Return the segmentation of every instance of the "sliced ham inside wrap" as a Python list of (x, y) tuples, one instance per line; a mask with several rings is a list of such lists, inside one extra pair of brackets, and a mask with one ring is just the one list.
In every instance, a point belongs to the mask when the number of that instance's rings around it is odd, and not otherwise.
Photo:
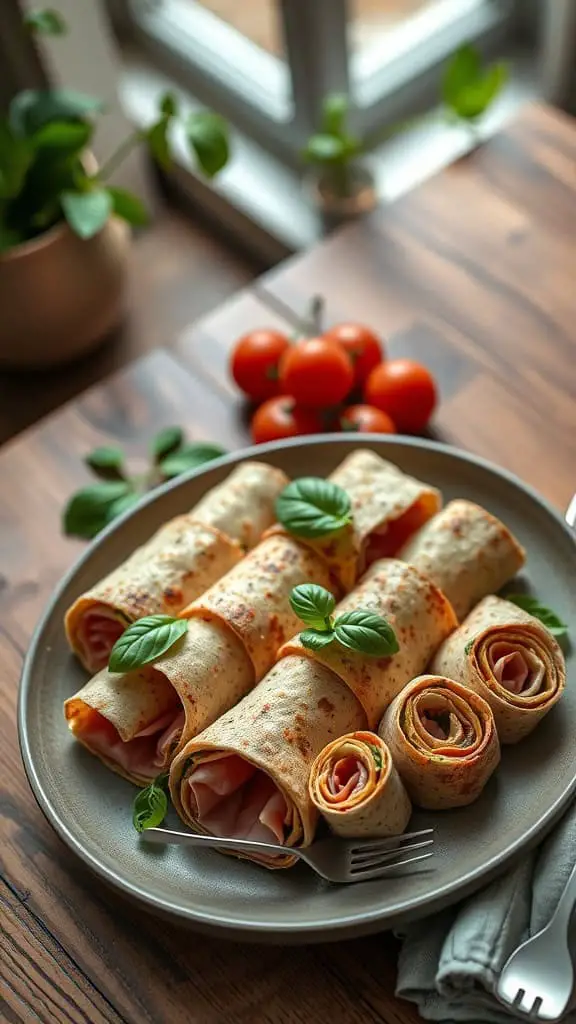
[[(72, 733), (107, 764), (137, 784), (145, 784), (167, 766), (180, 748), (244, 696), (274, 663), (279, 645), (299, 628), (299, 620), (290, 607), (289, 596), (293, 586), (310, 581), (326, 587), (330, 582), (327, 566), (318, 556), (289, 537), (274, 536), (262, 541), (220, 581), (182, 614), (190, 620), (184, 640), (147, 668), (123, 675), (102, 671), (64, 705)], [(172, 722), (165, 720), (171, 709)]]
[(483, 508), (469, 501), (459, 499), (451, 502), (416, 532), (398, 554), (399, 558), (406, 561), (431, 578), (450, 600), (460, 621), (483, 598), (500, 590), (522, 567), (525, 561), (525, 551), (504, 524)]
[(529, 734), (561, 697), (566, 681), (565, 659), (558, 643), (542, 623), (512, 603), (491, 595), (481, 602), (452, 636), (440, 647), (433, 660), (431, 670), (451, 677), (482, 696), (492, 709), (501, 743), (516, 743)]
[(308, 792), (308, 777), (315, 757), (325, 745), (347, 731), (366, 728), (365, 715), (353, 694), (330, 670), (305, 658), (287, 657), (276, 664), (263, 680), (237, 705), (184, 747), (173, 762), (170, 773), (170, 790), (175, 807), (183, 821), (197, 830), (212, 835), (277, 843), (288, 848), (285, 856), (241, 854), (270, 868), (289, 868), (295, 861), (289, 848), (311, 844), (319, 817)]
[(244, 549), (252, 547), (273, 520), (275, 499), (289, 480), (281, 471), (263, 463), (249, 462), (241, 465), (222, 483), (208, 493), (194, 509), (164, 525), (148, 542), (136, 551), (118, 568), (75, 601), (65, 616), (66, 633), (70, 645), (88, 671), (95, 672), (106, 666), (112, 646), (127, 626), (138, 618), (153, 614), (176, 615), (241, 559)]
[[(353, 587), (368, 565), (380, 558), (395, 555), (413, 533), (441, 509), (442, 499), (438, 490), (405, 474), (395, 465), (383, 459), (373, 451), (360, 449), (353, 453), (327, 478), (347, 492), (351, 500), (353, 522), (336, 533), (304, 542), (322, 554), (334, 575), (346, 592)], [(275, 525), (270, 531), (282, 531), (282, 527)]]
[(411, 816), (411, 803), (385, 743), (376, 733), (359, 731), (347, 734), (333, 741), (322, 750), (312, 765), (309, 782), (309, 791), (312, 802), (335, 834), (347, 837), (376, 837), (397, 835), (403, 833)]
[(334, 616), (360, 608), (370, 610), (387, 619), (395, 630), (400, 651), (389, 657), (373, 657), (350, 650), (335, 642), (317, 651), (304, 649), (298, 636), (287, 642), (279, 651), (280, 658), (289, 654), (306, 655), (329, 668), (348, 685), (363, 707), (371, 729), (375, 729), (385, 709), (406, 683), (424, 670), (433, 654), (442, 642), (458, 625), (451, 603), (431, 580), (423, 576), (412, 566), (395, 559), (382, 559), (371, 567), (354, 590), (337, 605)]
[(481, 697), (451, 679), (438, 675), (425, 675), (412, 681), (395, 699), (386, 712), (378, 732), (388, 745), (397, 769), (413, 802), (422, 808), (436, 810), (465, 806), (476, 800), (500, 761), (500, 748), (494, 720), (490, 707)]

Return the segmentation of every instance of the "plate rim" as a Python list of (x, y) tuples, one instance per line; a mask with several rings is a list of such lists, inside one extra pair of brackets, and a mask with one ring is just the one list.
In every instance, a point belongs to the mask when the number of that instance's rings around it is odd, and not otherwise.
[(60, 838), (100, 879), (138, 904), (162, 917), (187, 923), (196, 930), (236, 940), (259, 942), (265, 939), (281, 942), (300, 943), (337, 940), (395, 927), (397, 923), (424, 917), (465, 897), (499, 874), (525, 850), (530, 849), (555, 824), (576, 788), (576, 766), (574, 777), (551, 806), (533, 823), (529, 830), (481, 867), (472, 870), (454, 883), (448, 883), (430, 897), (421, 898), (415, 907), (409, 897), (390, 914), (377, 907), (373, 911), (348, 912), (334, 920), (299, 923), (276, 921), (271, 924), (246, 917), (227, 917), (222, 914), (182, 907), (167, 898), (157, 897), (103, 864), (84, 847), (52, 804), (37, 773), (28, 733), (26, 710), (28, 697), (32, 689), (34, 666), (40, 651), (41, 638), (52, 616), (54, 606), (77, 574), (101, 544), (127, 521), (139, 515), (166, 494), (215, 469), (250, 459), (260, 460), (281, 450), (323, 444), (336, 445), (354, 443), (360, 448), (373, 445), (430, 450), (479, 467), (505, 480), (532, 498), (572, 542), (576, 543), (576, 535), (558, 510), (530, 484), (524, 482), (513, 472), (483, 457), (443, 442), (410, 436), (374, 434), (360, 436), (352, 431), (339, 434), (319, 434), (245, 447), (226, 454), (164, 484), (152, 491), (133, 509), (126, 512), (98, 534), (64, 574), (50, 595), (32, 635), (21, 669), (17, 707), (17, 728), (20, 751), (26, 775), (34, 797), (45, 818)]

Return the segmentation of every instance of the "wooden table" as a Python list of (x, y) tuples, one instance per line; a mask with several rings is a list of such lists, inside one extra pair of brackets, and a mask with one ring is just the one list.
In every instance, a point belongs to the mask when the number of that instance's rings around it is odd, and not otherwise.
[(348, 228), (312, 251), (287, 262), (188, 331), (171, 351), (159, 350), (95, 388), (4, 447), (0, 455), (0, 512), (2, 556), (0, 583), (0, 748), (2, 817), (0, 827), (2, 926), (0, 930), (0, 1021), (144, 1022), (210, 1024), (369, 1024), (417, 1021), (415, 1011), (394, 999), (395, 949), (388, 936), (308, 949), (231, 945), (154, 920), (99, 883), (57, 838), (36, 807), (21, 767), (14, 722), (18, 673), (35, 622), (57, 580), (83, 546), (60, 535), (59, 516), (66, 497), (89, 479), (81, 458), (95, 444), (122, 443), (135, 459), (142, 458), (148, 438), (161, 426), (181, 422), (194, 438), (211, 438), (233, 448), (247, 443), (241, 404), (226, 375), (229, 345), (242, 330), (265, 324), (293, 327), (313, 290), (326, 295), (329, 319), (358, 318), (378, 327), (389, 340), (389, 351), (423, 358), (439, 378), (443, 401), (435, 424), (438, 437), (488, 457), (513, 470), (563, 508), (576, 486), (576, 296), (573, 247), (576, 233), (576, 134), (572, 121), (543, 108), (532, 108), (516, 123), (475, 154), (364, 223)]

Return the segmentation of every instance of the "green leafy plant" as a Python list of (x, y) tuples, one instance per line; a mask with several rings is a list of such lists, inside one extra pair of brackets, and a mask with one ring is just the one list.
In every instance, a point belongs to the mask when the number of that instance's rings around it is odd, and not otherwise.
[[(182, 119), (175, 95), (167, 93), (160, 99), (156, 121), (146, 129), (133, 131), (101, 167), (94, 171), (86, 157), (95, 129), (96, 118), (105, 109), (100, 100), (70, 89), (24, 90), (13, 98), (5, 118), (0, 119), (0, 253), (37, 236), (64, 219), (79, 237), (87, 239), (99, 233), (112, 213), (137, 227), (146, 223), (147, 213), (141, 199), (127, 191), (107, 184), (110, 175), (136, 146), (145, 145), (153, 159), (165, 169), (171, 162), (169, 136), (172, 125), (178, 120), (182, 122), (188, 146), (203, 174), (213, 178), (229, 160), (228, 124), (218, 115), (210, 111), (196, 112)], [(66, 24), (58, 11), (48, 9), (30, 12), (25, 23), (31, 32), (45, 36), (60, 36), (66, 32)]]
[(479, 120), (488, 110), (502, 90), (509, 77), (508, 65), (501, 61), (484, 66), (479, 50), (471, 44), (463, 45), (451, 58), (445, 68), (442, 83), (442, 98), (450, 121), (464, 123), (474, 128)]
[(87, 539), (91, 539), (116, 518), (139, 502), (143, 494), (169, 479), (194, 469), (207, 462), (224, 454), (224, 449), (218, 445), (202, 443), (187, 443), (181, 427), (168, 427), (161, 431), (153, 438), (150, 448), (150, 465), (147, 471), (140, 474), (130, 475), (126, 466), (125, 455), (121, 448), (109, 446), (98, 447), (84, 458), (88, 467), (101, 482), (84, 487), (70, 498), (63, 512), (63, 530), (66, 535)]
[(298, 537), (309, 538), (317, 538), (341, 529), (352, 521), (351, 504), (348, 494), (336, 484), (322, 478), (304, 477), (293, 481), (281, 492), (276, 501), (276, 517), (288, 532)]
[(348, 97), (343, 94), (330, 94), (324, 99), (320, 128), (308, 140), (303, 153), (303, 159), (321, 171), (323, 180), (338, 197), (345, 198), (352, 196), (354, 189), (354, 167), (362, 155), (372, 148), (368, 142), (364, 143), (348, 129), (348, 123), (350, 105)]
[(504, 598), (539, 620), (549, 631), (554, 636), (559, 639), (563, 638), (567, 635), (568, 627), (553, 610), (541, 603), (538, 598), (532, 596), (527, 594), (506, 594)]
[(336, 641), (342, 646), (358, 653), (374, 657), (390, 656), (399, 650), (399, 644), (394, 630), (386, 619), (367, 609), (356, 609), (334, 617), (335, 600), (332, 594), (323, 587), (313, 584), (302, 584), (292, 589), (290, 603), (293, 610), (309, 628), (300, 633), (300, 640), (304, 647), (313, 650), (320, 650)]
[(162, 773), (148, 786), (141, 790), (134, 799), (132, 820), (135, 830), (140, 833), (149, 828), (158, 827), (163, 822), (168, 810), (168, 773)]
[(182, 638), (188, 629), (188, 620), (164, 615), (151, 615), (138, 620), (131, 624), (118, 639), (111, 650), (108, 667), (110, 672), (123, 673), (139, 668), (156, 660), (174, 646), (176, 642)]

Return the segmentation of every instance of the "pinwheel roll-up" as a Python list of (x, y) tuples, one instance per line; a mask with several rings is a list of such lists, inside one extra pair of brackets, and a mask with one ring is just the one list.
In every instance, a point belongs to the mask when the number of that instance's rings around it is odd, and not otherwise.
[(207, 493), (200, 503), (188, 513), (177, 517), (161, 527), (149, 541), (136, 551), (119, 567), (76, 600), (66, 614), (65, 625), (68, 642), (87, 670), (94, 673), (106, 665), (113, 645), (128, 625), (139, 618), (154, 614), (176, 615), (242, 558), (244, 547), (252, 547), (258, 540), (261, 532), (273, 521), (275, 498), (288, 481), (281, 471), (262, 463), (245, 463), (237, 468), (222, 484)]
[(481, 599), (500, 590), (521, 568), (525, 561), (525, 551), (504, 524), (483, 508), (469, 501), (457, 499), (451, 502), (416, 532), (399, 553), (398, 557), (412, 564), (421, 572), (431, 578), (450, 600), (460, 621)]
[(414, 680), (399, 693), (386, 712), (379, 727), (379, 733), (389, 747), (394, 763), (413, 803), (425, 809), (436, 810), (465, 806), (476, 800), (500, 761), (500, 749), (494, 719), (489, 705), (477, 694), (449, 678), (437, 675), (424, 675)]
[(168, 767), (176, 751), (191, 737), (202, 731), (245, 695), (255, 683), (253, 666), (240, 640), (223, 624), (194, 620), (189, 623), (187, 632), (178, 645), (153, 663), (123, 674), (102, 670), (77, 693), (65, 702), (64, 711), (71, 733), (108, 767), (137, 785), (146, 785)]
[(515, 743), (527, 736), (558, 701), (565, 687), (566, 673), (564, 656), (557, 642), (545, 626), (531, 615), (505, 599), (490, 595), (478, 605), (459, 628), (440, 648), (433, 659), (431, 670), (448, 675), (475, 691), (487, 701), (492, 709), (501, 743)]
[(318, 650), (310, 650), (304, 647), (299, 635), (287, 642), (279, 651), (280, 658), (288, 654), (303, 654), (327, 666), (350, 687), (364, 709), (371, 729), (375, 729), (385, 709), (405, 684), (424, 670), (435, 651), (458, 624), (450, 603), (434, 583), (408, 564), (394, 559), (382, 559), (371, 567), (355, 589), (338, 604), (334, 613), (335, 617), (364, 608), (385, 618), (394, 629), (400, 649), (392, 656), (376, 657), (343, 647), (336, 641)]
[(183, 821), (195, 829), (208, 834), (280, 844), (286, 847), (286, 856), (241, 854), (270, 868), (289, 868), (296, 860), (289, 852), (292, 847), (310, 845), (319, 817), (308, 792), (308, 777), (315, 757), (326, 744), (345, 732), (366, 727), (362, 709), (349, 689), (327, 669), (305, 658), (289, 657), (277, 663), (262, 681), (239, 703), (183, 748), (173, 761), (170, 773), (170, 790), (175, 807)]
[[(405, 474), (395, 465), (386, 461), (371, 450), (356, 450), (328, 478), (329, 482), (337, 485), (347, 494), (351, 504), (351, 522), (336, 532), (312, 538), (305, 538), (304, 542), (320, 553), (344, 591), (350, 590), (369, 564), (379, 558), (394, 555), (412, 534), (416, 530), (440, 509), (442, 501), (438, 490)], [(283, 528), (276, 525), (271, 528), (271, 532), (281, 532)]]
[(310, 581), (333, 591), (334, 587), (326, 563), (311, 550), (290, 537), (279, 535), (273, 535), (264, 539), (224, 577), (216, 583), (181, 613), (184, 618), (200, 618), (223, 622), (237, 634), (253, 662), (257, 680), (262, 678), (275, 661), (278, 648), (301, 627), (301, 622), (290, 606), (289, 597), (294, 586)]
[(347, 734), (333, 741), (324, 748), (313, 763), (309, 781), (309, 791), (312, 802), (335, 834), (348, 837), (374, 837), (398, 835), (404, 832), (411, 815), (411, 803), (393, 762), (389, 749), (381, 738), (373, 733), (361, 731)]

